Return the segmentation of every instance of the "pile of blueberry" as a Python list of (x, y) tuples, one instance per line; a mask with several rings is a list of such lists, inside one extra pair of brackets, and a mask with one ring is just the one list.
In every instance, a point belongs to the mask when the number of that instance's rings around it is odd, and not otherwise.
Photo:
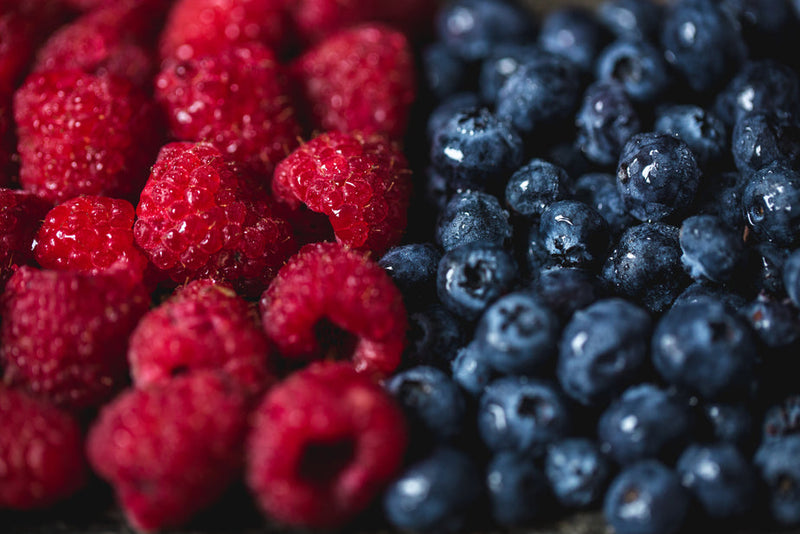
[[(386, 383), (411, 420), (411, 453), (417, 460), (388, 488), (383, 505), (390, 523), (401, 530), (454, 531), (487, 514), (501, 526), (523, 525), (581, 508), (599, 506), (619, 534), (666, 534), (711, 520), (800, 525), (800, 386), (795, 365), (800, 353), (800, 2), (785, 0), (681, 0), (667, 6), (645, 0), (607, 0), (594, 12), (565, 7), (551, 12), (538, 23), (523, 8), (503, 0), (454, 0), (443, 7), (437, 21), (437, 40), (423, 51), (422, 65), (431, 103), (426, 139), (409, 140), (422, 148), (416, 162), (427, 169), (417, 186), (409, 244), (393, 248), (379, 260), (403, 292), (412, 332), (404, 369)], [(433, 234), (425, 223), (424, 210), (438, 214)]]

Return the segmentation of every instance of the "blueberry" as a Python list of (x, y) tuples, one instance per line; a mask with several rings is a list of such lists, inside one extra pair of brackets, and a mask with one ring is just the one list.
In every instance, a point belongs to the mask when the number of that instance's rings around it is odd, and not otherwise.
[(590, 71), (596, 57), (603, 45), (606, 37), (604, 29), (591, 12), (578, 8), (560, 8), (549, 12), (542, 21), (539, 36), (539, 44), (544, 50), (561, 56), (571, 61), (583, 71)]
[(600, 451), (597, 445), (588, 439), (577, 438), (563, 440), (555, 443), (548, 448), (545, 460), (545, 472), (552, 490), (558, 501), (564, 506), (570, 508), (585, 508), (598, 502), (602, 497), (606, 488), (611, 472), (610, 462)]
[(589, 161), (601, 166), (608, 166), (617, 163), (621, 150), (629, 138), (640, 131), (640, 123), (638, 115), (628, 97), (623, 85), (615, 81), (598, 81), (588, 87), (583, 98), (583, 103), (576, 116), (577, 136), (576, 142)]
[(610, 299), (599, 301), (575, 314), (565, 328), (561, 338), (558, 361), (557, 374), (564, 391), (574, 399), (585, 405), (594, 405), (606, 403), (640, 378), (648, 362), (649, 344), (652, 322), (648, 313), (627, 301), (620, 299)]
[(402, 293), (407, 304), (411, 303), (416, 304), (429, 300), (435, 286), (437, 268), (442, 255), (432, 244), (424, 243), (398, 246), (391, 249), (379, 260), (379, 264), (392, 278), (395, 284)]
[(791, 253), (786, 259), (783, 265), (783, 284), (788, 295), (796, 307), (800, 308), (800, 249)]
[(529, 524), (536, 519), (549, 514), (552, 499), (545, 476), (530, 458), (515, 453), (501, 452), (494, 456), (487, 467), (486, 482), (492, 515), (496, 523), (502, 526), (521, 526)]
[(588, 204), (600, 213), (607, 222), (612, 236), (618, 236), (628, 227), (632, 225), (634, 220), (627, 211), (616, 184), (616, 178), (613, 174), (597, 173), (590, 173), (582, 176), (575, 182), (575, 193), (576, 199)]
[(647, 42), (641, 41), (620, 40), (611, 44), (603, 50), (598, 58), (596, 66), (596, 75), (598, 80), (613, 80), (622, 84), (631, 99), (637, 102), (651, 102), (657, 99), (667, 88), (671, 82), (669, 71), (660, 50)]
[(718, 95), (715, 104), (716, 113), (731, 127), (744, 116), (753, 113), (771, 113), (775, 112), (794, 113), (800, 110), (800, 78), (792, 68), (772, 60), (747, 61), (738, 73)]
[(488, 363), (476, 343), (472, 342), (459, 350), (455, 358), (452, 362), (451, 368), (454, 381), (460, 385), (465, 391), (474, 396), (480, 395), (488, 384), (495, 378), (494, 371)]
[(606, 28), (619, 38), (633, 40), (644, 40), (651, 39), (658, 35), (663, 17), (663, 7), (652, 0), (606, 0), (599, 7), (597, 13), (600, 22), (604, 24)]
[(481, 318), (476, 328), (474, 340), (478, 345), (486, 362), (498, 372), (511, 374), (523, 374), (543, 368), (555, 355), (559, 332), (559, 321), (557, 316), (532, 294), (517, 292), (502, 297), (489, 307)]
[(501, 246), (511, 238), (512, 230), (508, 212), (503, 209), (496, 197), (487, 193), (475, 191), (469, 191), (454, 195), (442, 211), (436, 226), (436, 239), (446, 251), (474, 242), (481, 241), (493, 243)]
[(762, 294), (742, 309), (741, 313), (745, 317), (760, 340), (766, 347), (773, 348), (789, 347), (800, 340), (800, 321), (797, 316), (797, 311), (788, 301), (784, 301)]
[(678, 476), (670, 469), (661, 463), (653, 460), (648, 460), (627, 467), (613, 480), (606, 495), (603, 510), (605, 518), (617, 534), (674, 534), (681, 528), (688, 514), (690, 499), (685, 489), (681, 486)]
[(658, 112), (654, 128), (657, 133), (672, 135), (686, 142), (695, 155), (699, 165), (703, 168), (719, 164), (728, 151), (728, 134), (726, 124), (713, 113), (695, 105), (672, 105), (661, 108)]
[(457, 93), (465, 84), (467, 77), (467, 64), (442, 43), (434, 43), (425, 48), (422, 54), (422, 66), (428, 88), (436, 98), (441, 99)]
[(770, 241), (779, 246), (789, 247), (800, 243), (800, 173), (775, 163), (754, 173), (744, 191), (742, 201), (742, 205), (749, 226), (758, 237)]
[(473, 108), (469, 110), (457, 112), (437, 131), (432, 140), (430, 157), (433, 165), (447, 180), (451, 188), (455, 189), (475, 187), (484, 188), (501, 186), (510, 174), (522, 164), (523, 152), (522, 140), (508, 122), (500, 119), (484, 108)]
[(731, 145), (731, 149), (736, 167), (744, 176), (749, 177), (752, 173), (772, 164), (779, 163), (788, 167), (798, 168), (797, 162), (800, 157), (800, 124), (795, 115), (780, 113), (756, 113), (745, 115), (738, 120), (733, 130)]
[(448, 447), (437, 448), (429, 457), (412, 465), (390, 484), (383, 497), (383, 507), (387, 519), (394, 528), (424, 532), (451, 533), (457, 532), (469, 523), (470, 516), (482, 495), (483, 480), (478, 469), (470, 458), (462, 452)]
[(584, 269), (559, 267), (547, 269), (540, 271), (532, 287), (538, 297), (564, 321), (568, 320), (576, 311), (597, 301), (602, 295), (602, 290), (599, 281), (595, 275)]
[(772, 517), (778, 523), (789, 526), (795, 526), (800, 525), (800, 435), (793, 435), (763, 443), (755, 455), (754, 462), (769, 493), (768, 497)]
[(662, 317), (656, 326), (652, 340), (652, 358), (656, 369), (667, 382), (687, 389), (710, 399), (716, 399), (722, 396), (744, 392), (749, 385), (756, 358), (756, 347), (754, 337), (746, 322), (722, 303), (708, 299), (704, 299), (696, 302), (674, 307)]
[(787, 436), (800, 434), (800, 396), (796, 395), (792, 395), (784, 399), (779, 403), (769, 408), (766, 412), (763, 419), (762, 432), (763, 442), (773, 441)]
[(490, 304), (506, 293), (510, 291), (517, 279), (517, 267), (512, 257), (499, 246), (484, 242), (475, 242), (452, 249), (446, 253), (439, 264), (437, 279), (437, 292), (443, 305), (455, 314), (468, 320), (477, 319)]
[(617, 184), (625, 205), (633, 216), (641, 221), (659, 221), (671, 215), (685, 210), (693, 200), (700, 181), (700, 171), (695, 158), (689, 146), (681, 140), (669, 135), (650, 133), (634, 135), (625, 145), (620, 156), (617, 171)]
[(528, 238), (525, 244), (525, 251), (528, 269), (531, 277), (535, 278), (539, 272), (557, 266), (556, 262), (549, 254), (545, 248), (539, 229), (539, 224), (534, 223), (529, 227)]
[(723, 172), (704, 175), (697, 196), (697, 211), (702, 214), (713, 215), (717, 217), (728, 227), (737, 231), (741, 231), (745, 225), (741, 207), (741, 199), (747, 179), (737, 172)]
[(480, 399), (478, 411), (478, 430), (485, 444), (494, 452), (509, 451), (535, 457), (543, 455), (548, 445), (564, 437), (570, 429), (569, 410), (565, 400), (555, 387), (544, 381), (521, 377), (509, 377), (496, 380), (485, 389)]
[(710, 425), (713, 437), (716, 441), (730, 443), (742, 449), (747, 449), (753, 440), (753, 416), (749, 406), (742, 404), (708, 403), (703, 406), (704, 414)]
[(465, 328), (457, 317), (437, 303), (419, 311), (410, 313), (408, 319), (409, 324), (408, 345), (404, 357), (405, 361), (415, 364), (427, 364), (437, 366), (447, 366), (455, 356), (459, 347), (463, 342)]
[(551, 203), (541, 215), (539, 230), (542, 246), (549, 256), (561, 265), (572, 267), (593, 267), (605, 258), (609, 243), (608, 224), (598, 212), (582, 202), (570, 200)]
[(506, 186), (505, 195), (506, 203), (513, 212), (522, 216), (531, 218), (540, 216), (549, 205), (556, 201), (565, 199), (569, 195), (570, 183), (568, 174), (564, 169), (541, 159), (533, 159), (513, 173)]
[(697, 215), (685, 219), (680, 229), (680, 245), (683, 253), (681, 259), (683, 264), (690, 276), (698, 280), (705, 279), (717, 282), (724, 282), (730, 280), (737, 268), (741, 266), (744, 254), (744, 244), (741, 236), (729, 228), (717, 217), (710, 215)]
[(679, 229), (662, 223), (645, 223), (628, 229), (622, 236), (603, 267), (602, 276), (616, 294), (632, 300), (653, 312), (661, 312), (667, 309), (684, 288), (686, 279), (680, 260)]
[(433, 140), (434, 137), (451, 118), (460, 112), (468, 111), (480, 106), (480, 99), (477, 94), (470, 92), (460, 92), (443, 99), (433, 110), (428, 117), (426, 133), (429, 140)]
[(698, 281), (687, 287), (673, 302), (672, 307), (678, 307), (688, 303), (694, 303), (705, 300), (711, 300), (722, 304), (732, 311), (736, 311), (747, 304), (746, 299), (722, 286), (702, 281)]
[(593, 170), (593, 166), (585, 157), (582, 151), (571, 141), (569, 142), (559, 142), (549, 147), (546, 159), (556, 165), (564, 169), (570, 177), (580, 176)]
[(538, 47), (528, 44), (508, 44), (495, 47), (491, 53), (481, 64), (479, 79), (480, 95), (484, 102), (495, 104), (500, 89), (507, 79), (518, 69), (520, 65), (544, 53)]
[(790, 250), (780, 247), (768, 242), (763, 242), (755, 245), (753, 250), (758, 268), (758, 271), (755, 276), (755, 283), (757, 291), (764, 291), (773, 295), (780, 295), (784, 294), (784, 283), (783, 281), (784, 265), (791, 252)]
[(651, 384), (642, 384), (628, 389), (605, 410), (599, 419), (597, 433), (603, 451), (608, 453), (614, 460), (621, 464), (628, 464), (645, 459), (671, 457), (685, 443), (689, 436), (692, 426), (691, 416), (688, 405), (678, 397)]

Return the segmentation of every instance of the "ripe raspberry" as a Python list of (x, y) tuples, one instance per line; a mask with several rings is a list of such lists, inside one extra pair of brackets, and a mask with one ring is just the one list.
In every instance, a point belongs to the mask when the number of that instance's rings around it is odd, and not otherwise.
[(18, 130), (21, 163), (20, 178), (23, 188), (54, 202), (62, 202), (82, 194), (105, 195), (117, 197), (135, 197), (139, 192), (159, 141), (156, 110), (129, 81), (111, 76), (95, 76), (76, 71), (54, 71), (32, 74), (15, 95), (14, 112)]
[(180, 283), (199, 278), (209, 278), (219, 281), (228, 281), (238, 290), (252, 296), (260, 294), (283, 263), (296, 249), (289, 225), (283, 219), (273, 216), (267, 196), (249, 185), (230, 163), (226, 162), (219, 151), (210, 144), (172, 143), (163, 148), (141, 195), (134, 231), (136, 241), (156, 267), (167, 272), (173, 280)]
[(288, 37), (287, 10), (286, 5), (293, 0), (177, 0), (170, 11), (162, 34), (160, 47), (162, 59), (173, 57), (183, 60), (214, 54), (223, 49), (253, 41), (259, 42), (273, 49), (282, 49)]
[(22, 386), (35, 395), (43, 397), (58, 405), (75, 410), (98, 405), (107, 400), (125, 379), (127, 369), (125, 356), (128, 338), (139, 319), (149, 308), (149, 296), (141, 285), (132, 285), (127, 277), (112, 273), (93, 275), (69, 271), (39, 271), (29, 267), (20, 267), (8, 281), (2, 301), (2, 324), (0, 330), (0, 359), (5, 365), (5, 382)]
[(293, 74), (300, 87), (316, 127), (323, 130), (380, 132), (396, 139), (402, 138), (408, 122), (410, 107), (415, 97), (415, 74), (412, 53), (406, 37), (401, 33), (382, 25), (373, 24), (340, 32), (328, 38), (302, 55), (293, 65)]
[(330, 528), (342, 525), (364, 509), (396, 475), (401, 466), (407, 440), (403, 415), (391, 398), (381, 387), (355, 372), (349, 364), (324, 362), (314, 365), (289, 377), (286, 381), (271, 390), (255, 413), (253, 428), (247, 440), (247, 482), (262, 509), (273, 518), (294, 527)]
[(50, 208), (49, 203), (32, 194), (21, 191), (6, 189), (0, 189), (0, 291), (4, 286), (6, 282), (13, 272), (12, 267), (16, 265), (31, 265), (35, 264), (32, 250), (33, 242), (42, 220)]
[(133, 206), (125, 200), (96, 196), (82, 196), (67, 201), (49, 211), (37, 235), (34, 253), (39, 264), (46, 269), (73, 270), (89, 273), (98, 273), (112, 269), (128, 272), (132, 280), (142, 280), (148, 260), (134, 244), (133, 229), (135, 213)]
[(329, 351), (340, 357), (351, 356), (357, 371), (380, 376), (391, 374), (400, 363), (406, 336), (406, 314), (401, 295), (391, 279), (381, 267), (361, 254), (333, 243), (321, 243), (306, 246), (280, 270), (277, 277), (262, 297), (261, 306), (264, 330), (284, 357), (291, 360), (308, 360), (323, 357)]
[(10, 113), (11, 107), (3, 101), (0, 105), (0, 188), (9, 187), (12, 182), (12, 178), (18, 174), (18, 170), (13, 159), (13, 154), (15, 153), (16, 142), (13, 128), (10, 123)]
[(271, 178), (275, 165), (287, 156), (297, 145), (301, 132), (292, 107), (283, 70), (272, 52), (260, 44), (253, 43), (239, 47), (224, 49), (216, 54), (186, 61), (171, 59), (166, 61), (156, 81), (156, 98), (162, 105), (168, 117), (173, 135), (180, 140), (210, 142), (230, 158), (257, 174), (263, 175), (266, 182)]
[(123, 393), (102, 410), (87, 439), (87, 452), (90, 464), (97, 474), (111, 483), (128, 521), (136, 530), (151, 531), (180, 526), (196, 513), (216, 500), (236, 477), (242, 465), (242, 444), (248, 423), (245, 400), (219, 376), (209, 371), (178, 377), (166, 387), (143, 390), (131, 389)]
[(131, 336), (128, 357), (134, 384), (138, 387), (167, 384), (177, 375), (202, 370), (224, 371), (249, 396), (258, 394), (274, 381), (269, 366), (269, 350), (267, 340), (260, 326), (257, 312), (230, 288), (209, 280), (197, 280), (184, 287), (162, 305), (151, 311), (141, 320)]
[(24, 510), (47, 507), (77, 491), (85, 483), (86, 475), (82, 433), (77, 423), (66, 413), (48, 404), (32, 398), (21, 392), (8, 389), (0, 385), (0, 420), (3, 426), (0, 436), (0, 509)]

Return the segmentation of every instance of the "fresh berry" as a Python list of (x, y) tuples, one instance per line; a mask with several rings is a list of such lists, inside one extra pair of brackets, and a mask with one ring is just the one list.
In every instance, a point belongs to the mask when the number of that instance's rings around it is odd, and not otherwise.
[(800, 156), (800, 115), (778, 112), (780, 113), (753, 113), (742, 116), (736, 123), (733, 129), (731, 141), (731, 150), (735, 164), (740, 173), (746, 177), (768, 166), (778, 164), (791, 168), (798, 169), (797, 161)]
[(744, 255), (744, 245), (741, 237), (723, 223), (719, 218), (709, 215), (697, 215), (688, 218), (683, 221), (680, 232), (680, 242), (682, 253), (681, 260), (688, 273), (696, 280), (703, 279), (721, 283), (729, 281), (736, 271), (741, 266)]
[(50, 207), (48, 202), (30, 193), (15, 190), (0, 188), (0, 291), (8, 279), (13, 273), (13, 265), (34, 265), (33, 244), (38, 230)]
[(486, 484), (492, 517), (498, 525), (509, 527), (530, 525), (534, 520), (550, 515), (553, 500), (548, 485), (548, 481), (540, 469), (532, 459), (515, 453), (504, 452), (494, 455), (486, 470)]
[(554, 9), (543, 18), (538, 38), (539, 45), (546, 51), (564, 57), (572, 62), (584, 71), (590, 71), (594, 63), (595, 58), (604, 44), (606, 36), (604, 29), (591, 11), (575, 7)]
[(673, 105), (659, 109), (654, 128), (655, 132), (672, 135), (686, 142), (694, 154), (701, 168), (706, 169), (719, 163), (726, 155), (728, 148), (728, 131), (723, 121), (713, 113), (695, 105)]
[(767, 489), (769, 509), (774, 520), (779, 524), (787, 526), (797, 526), (800, 522), (800, 466), (800, 436), (793, 435), (765, 442), (758, 450), (754, 458), (755, 464)]
[(583, 103), (576, 116), (576, 125), (578, 129), (576, 142), (588, 160), (600, 166), (610, 166), (616, 163), (622, 150), (629, 138), (640, 131), (640, 119), (622, 84), (614, 81), (601, 81), (590, 85), (584, 94)]
[(532, 57), (540, 56), (544, 53), (539, 47), (529, 44), (501, 44), (493, 48), (489, 56), (482, 60), (479, 79), (479, 93), (484, 103), (495, 103), (500, 89), (506, 81), (521, 65)]
[(554, 494), (559, 502), (564, 506), (571, 508), (586, 508), (600, 501), (608, 483), (612, 468), (609, 459), (602, 453), (594, 442), (584, 438), (569, 438), (549, 446), (545, 460), (545, 473)]
[(608, 223), (596, 210), (581, 202), (572, 200), (565, 200), (552, 203), (543, 211), (539, 224), (539, 242), (552, 261), (566, 267), (579, 267), (590, 268), (595, 266), (605, 258), (609, 243)]
[(376, 20), (381, 12), (382, 2), (378, 0), (295, 0), (287, 3), (289, 7), (294, 26), (302, 41), (309, 42), (319, 41), (324, 38), (341, 30), (372, 20)]
[(430, 243), (397, 246), (391, 249), (378, 261), (379, 265), (387, 272), (403, 295), (406, 305), (413, 304), (426, 304), (430, 302), (435, 290), (437, 268), (442, 256), (441, 252)]
[(0, 11), (0, 33), (3, 37), (0, 43), (0, 93), (5, 94), (12, 92), (21, 77), (26, 72), (28, 61), (33, 57), (37, 44), (32, 31), (34, 26), (31, 21), (14, 10)]
[(579, 177), (575, 183), (575, 198), (593, 208), (607, 221), (612, 237), (619, 236), (625, 229), (633, 224), (633, 219), (625, 206), (616, 184), (615, 175), (602, 173), (590, 173)]
[[(463, 343), (468, 329), (459, 318), (437, 303), (430, 305), (422, 310), (410, 313), (408, 319), (408, 347), (403, 357), (404, 363), (415, 364), (425, 364), (440, 367), (447, 367), (455, 357), (458, 350)], [(435, 289), (429, 295), (435, 295)]]
[(660, 3), (650, 0), (606, 0), (599, 5), (596, 15), (606, 28), (619, 38), (639, 41), (657, 38), (663, 15), (663, 7)]
[(570, 319), (575, 312), (592, 304), (602, 297), (604, 293), (599, 280), (593, 273), (579, 268), (559, 267), (541, 269), (533, 284), (532, 288), (540, 300), (556, 313), (563, 323)]
[(426, 128), (427, 139), (432, 140), (440, 129), (454, 116), (458, 113), (467, 111), (481, 107), (481, 99), (475, 92), (460, 92), (443, 99), (431, 112), (427, 119)]
[(509, 220), (509, 214), (502, 207), (497, 198), (490, 194), (477, 191), (466, 191), (454, 195), (441, 212), (436, 227), (436, 239), (446, 252), (460, 246), (481, 241), (503, 246), (512, 238), (512, 226)]
[(451, 369), (453, 378), (462, 389), (474, 397), (478, 397), (489, 383), (495, 378), (495, 372), (486, 360), (477, 344), (473, 342), (462, 348), (458, 351), (455, 358), (451, 364)]
[(16, 151), (16, 137), (11, 114), (10, 98), (4, 100), (0, 104), (0, 188), (10, 187), (14, 181), (13, 178), (18, 175), (18, 165), (14, 155)]
[(648, 103), (656, 101), (667, 89), (671, 82), (670, 73), (661, 50), (644, 40), (628, 40), (622, 39), (611, 44), (602, 51), (596, 63), (597, 79), (602, 80), (611, 80), (621, 83), (632, 100), (641, 103)]
[(800, 340), (800, 318), (798, 318), (796, 309), (788, 299), (780, 300), (765, 294), (759, 294), (756, 299), (740, 309), (740, 313), (745, 317), (763, 345), (772, 349), (789, 348)]
[(719, 93), (715, 105), (715, 110), (723, 120), (732, 126), (747, 114), (776, 112), (793, 113), (800, 111), (800, 78), (796, 72), (786, 65), (770, 60), (747, 61), (724, 90)]
[(533, 159), (523, 166), (519, 167), (508, 179), (505, 191), (505, 201), (513, 212), (524, 217), (533, 218), (540, 216), (551, 203), (568, 199), (571, 184), (568, 173), (562, 168), (549, 162), (538, 159)]
[(752, 174), (742, 196), (742, 206), (748, 224), (756, 236), (784, 247), (800, 244), (800, 172), (785, 167), (776, 162)]

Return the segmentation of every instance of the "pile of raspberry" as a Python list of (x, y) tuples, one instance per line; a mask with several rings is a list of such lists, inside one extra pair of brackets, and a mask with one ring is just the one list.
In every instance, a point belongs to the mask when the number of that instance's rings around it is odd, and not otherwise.
[(536, 525), (598, 508), (618, 534), (672, 534), (695, 526), (728, 527), (738, 521), (800, 527), (800, 389), (794, 368), (800, 349), (800, 69), (800, 4), (795, 0), (677, 0), (668, 6), (652, 0), (604, 0), (595, 11), (561, 6), (541, 18), (512, 0), (0, 0), (0, 507), (11, 530), (86, 513), (83, 523), (117, 508), (137, 533), (199, 528), (235, 501), (253, 512), (246, 521), (306, 530), (353, 528), (443, 533)]

